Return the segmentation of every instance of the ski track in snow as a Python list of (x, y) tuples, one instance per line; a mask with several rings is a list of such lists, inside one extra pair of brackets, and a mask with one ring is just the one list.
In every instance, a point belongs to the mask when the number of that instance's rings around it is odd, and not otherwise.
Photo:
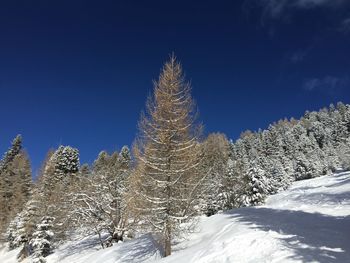
[[(236, 262), (314, 262), (341, 263), (350, 262), (350, 171), (327, 176), (296, 182), (286, 191), (269, 197), (263, 206), (236, 209), (209, 217), (200, 217), (198, 227), (183, 240), (176, 242), (173, 248), (173, 253), (170, 257), (162, 258), (159, 248), (151, 235), (145, 235), (139, 238), (102, 250), (98, 250), (97, 240), (91, 237), (80, 241), (73, 241), (62, 246), (47, 258), (49, 263), (61, 262), (66, 263), (106, 263), (155, 262), (166, 263), (195, 262), (206, 263), (213, 262), (217, 263)], [(6, 263), (15, 262), (16, 251), (7, 252), (0, 248), (0, 263)]]

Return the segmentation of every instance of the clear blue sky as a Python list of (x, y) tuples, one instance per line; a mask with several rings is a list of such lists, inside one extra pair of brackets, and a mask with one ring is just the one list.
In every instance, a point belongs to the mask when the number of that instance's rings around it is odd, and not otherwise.
[(80, 150), (81, 162), (92, 162), (100, 151), (104, 149), (111, 151), (132, 143), (137, 131), (137, 122), (148, 93), (152, 90), (152, 80), (156, 79), (163, 63), (173, 50), (182, 63), (185, 71), (193, 86), (193, 95), (197, 102), (207, 133), (217, 131), (226, 133), (229, 138), (236, 139), (243, 130), (250, 129), (266, 128), (269, 123), (285, 117), (300, 117), (306, 109), (314, 110), (338, 101), (350, 103), (350, 6), (347, 0), (313, 0), (181, 1), (62, 1), (0, 1), (0, 152), (5, 151), (16, 134), (21, 133), (35, 171), (39, 166), (48, 149), (62, 144), (76, 147)]

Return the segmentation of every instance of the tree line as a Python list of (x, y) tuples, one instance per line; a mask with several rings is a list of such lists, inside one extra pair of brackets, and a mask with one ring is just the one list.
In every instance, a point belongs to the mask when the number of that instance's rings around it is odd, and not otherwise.
[(126, 146), (112, 153), (102, 151), (91, 165), (86, 164), (80, 165), (78, 149), (68, 146), (62, 146), (48, 152), (36, 180), (33, 182), (28, 154), (23, 150), (21, 136), (16, 137), (0, 162), (0, 232), (9, 249), (19, 248), (18, 260), (31, 256), (35, 262), (45, 262), (45, 258), (60, 244), (72, 238), (73, 234), (96, 235), (103, 248), (150, 231), (158, 240), (164, 256), (170, 255), (174, 237), (181, 236), (188, 231), (194, 218), (199, 215), (210, 216), (218, 212), (239, 207), (262, 204), (267, 196), (287, 188), (294, 181), (330, 174), (338, 169), (350, 169), (350, 106), (340, 103), (318, 111), (306, 112), (301, 119), (284, 119), (270, 125), (266, 130), (246, 131), (234, 142), (221, 133), (213, 133), (203, 137), (203, 128), (198, 119), (197, 108), (191, 96), (191, 86), (185, 79), (180, 63), (172, 56), (163, 68), (146, 105), (146, 111), (142, 113), (139, 123), (139, 133), (131, 149)]

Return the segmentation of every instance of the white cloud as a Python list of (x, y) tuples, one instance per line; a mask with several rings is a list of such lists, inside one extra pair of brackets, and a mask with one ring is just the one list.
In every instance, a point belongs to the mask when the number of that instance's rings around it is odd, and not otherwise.
[(303, 87), (306, 91), (317, 91), (329, 94), (330, 95), (334, 95), (341, 91), (345, 88), (349, 87), (350, 83), (348, 77), (341, 77), (327, 76), (323, 78), (312, 78), (305, 81)]

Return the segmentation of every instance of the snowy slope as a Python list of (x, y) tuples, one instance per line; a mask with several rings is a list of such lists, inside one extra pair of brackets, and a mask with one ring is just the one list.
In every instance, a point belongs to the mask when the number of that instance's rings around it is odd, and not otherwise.
[[(55, 254), (48, 256), (48, 262), (79, 263), (87, 262), (91, 263), (140, 262), (158, 262), (162, 263), (171, 262), (270, 262), (350, 262), (350, 172), (297, 182), (288, 190), (268, 198), (265, 206), (236, 209), (210, 217), (201, 217), (197, 229), (189, 235), (187, 239), (177, 243), (174, 247), (173, 255), (167, 258), (161, 258), (156, 244), (150, 235), (146, 235), (138, 239), (123, 243), (104, 250), (97, 250), (96, 240), (89, 238), (79, 241), (68, 243), (56, 250)], [(15, 252), (6, 253), (3, 249), (0, 253), (0, 262), (14, 262)]]
[(191, 242), (196, 242), (196, 244), (165, 259), (161, 262), (300, 262), (350, 262), (350, 173), (340, 173), (335, 175), (297, 182), (288, 190), (268, 198), (265, 206), (236, 209), (224, 214), (217, 215), (201, 221), (201, 232)]
[(19, 251), (19, 249), (14, 250), (10, 251), (7, 251), (5, 247), (1, 244), (0, 245), (0, 262), (3, 263), (10, 263), (17, 262), (16, 257)]
[(58, 251), (48, 257), (48, 262), (60, 262), (71, 263), (75, 262), (79, 263), (92, 262), (110, 263), (133, 262), (153, 262), (157, 259), (161, 258), (158, 247), (157, 246), (151, 235), (145, 235), (141, 237), (121, 244), (114, 245), (113, 247), (101, 250), (101, 246), (96, 246), (98, 243), (97, 239), (93, 240), (88, 238), (80, 242), (75, 243), (71, 242), (58, 249)]

